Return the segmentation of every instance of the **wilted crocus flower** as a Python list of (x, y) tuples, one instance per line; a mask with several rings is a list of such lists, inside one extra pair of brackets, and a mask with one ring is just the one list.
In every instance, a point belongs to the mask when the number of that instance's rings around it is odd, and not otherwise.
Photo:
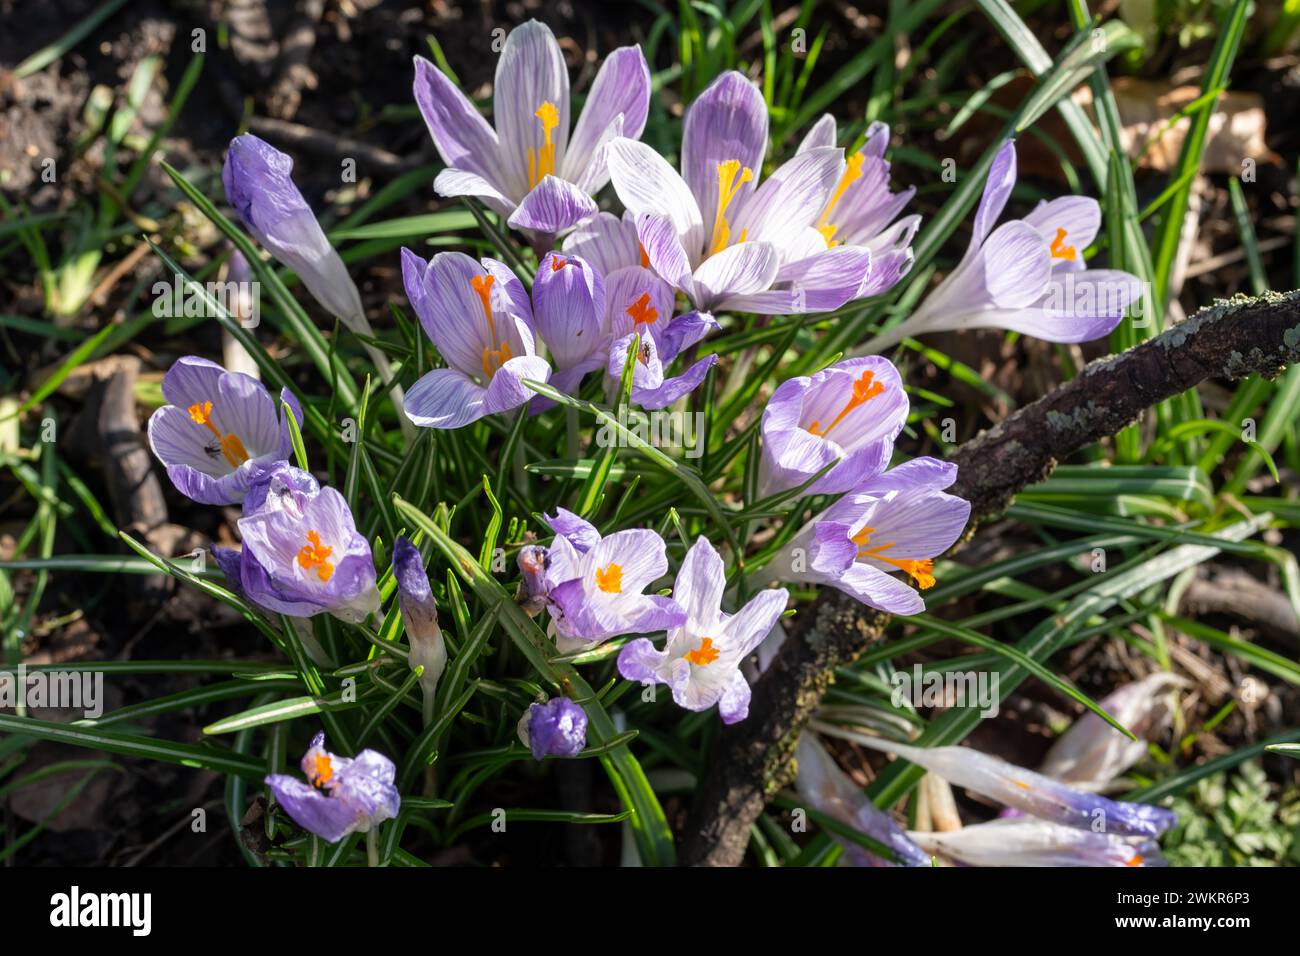
[(867, 344), (861, 351), (878, 351), (906, 337), (936, 331), (987, 328), (1009, 329), (1053, 342), (1078, 343), (1107, 335), (1121, 320), (1127, 308), (1142, 292), (1138, 278), (1119, 270), (1086, 270), (1083, 252), (1094, 239), (1101, 223), (1099, 203), (1088, 197), (1065, 197), (1043, 203), (1023, 220), (1012, 220), (994, 229), (1016, 182), (1015, 143), (1008, 141), (995, 157), (975, 216), (971, 244), (958, 266), (936, 287), (909, 318)]
[(1139, 739), (1132, 740), (1090, 711), (1078, 719), (1052, 746), (1039, 769), (1042, 774), (1084, 789), (1101, 790), (1148, 754), (1148, 741), (1168, 726), (1172, 718), (1170, 703), (1171, 689), (1187, 684), (1183, 678), (1167, 672), (1158, 672), (1140, 680), (1125, 685), (1099, 701), (1099, 706)]
[(901, 570), (923, 590), (934, 585), (933, 559), (947, 550), (960, 537), (969, 519), (970, 502), (943, 492), (956, 478), (956, 466), (930, 458), (916, 458), (863, 483), (808, 523), (764, 570), (769, 581), (806, 581), (835, 587), (874, 608), (901, 615), (921, 613), (926, 606), (919, 593), (893, 573)]
[(359, 623), (380, 606), (370, 545), (358, 531), (344, 497), (331, 487), (319, 488), (309, 474), (283, 464), (245, 502), (244, 516), (237, 523), (243, 543), (239, 565), (241, 590), (251, 601), (271, 611), (297, 617), (309, 617), (326, 611), (345, 621)]
[(808, 489), (807, 494), (836, 494), (851, 490), (865, 478), (878, 475), (889, 465), (896, 437), (905, 425), (910, 405), (897, 369), (887, 359), (872, 356), (845, 360), (816, 373), (787, 380), (775, 390), (762, 415), (763, 450), (759, 491), (764, 496), (799, 486), (836, 459), (840, 461)]
[(551, 366), (535, 353), (530, 301), (522, 284), (505, 264), (486, 257), (481, 263), (460, 252), (441, 252), (427, 262), (404, 247), (401, 254), (405, 291), (424, 329), (449, 365), (426, 373), (412, 387), (407, 400), (409, 417), (418, 425), (444, 429), (460, 428), (487, 415), (519, 407), (535, 395), (522, 380), (547, 381)]
[(493, 129), (458, 88), (429, 61), (417, 56), (414, 95), (435, 144), (447, 167), (435, 180), (435, 190), (442, 196), (474, 196), (508, 219), (510, 227), (547, 235), (564, 231), (597, 211), (592, 196), (609, 180), (604, 147), (612, 137), (639, 138), (649, 113), (650, 71), (639, 46), (621, 47), (609, 55), (599, 70), (570, 139), (569, 74), (559, 45), (548, 27), (532, 19), (509, 33), (498, 62), (494, 84)]
[(773, 314), (830, 311), (858, 295), (872, 269), (871, 251), (862, 247), (828, 246), (815, 224), (846, 170), (842, 149), (813, 147), (790, 159), (759, 186), (757, 179), (767, 146), (768, 116), (761, 92), (741, 74), (732, 70), (718, 77), (688, 108), (684, 125), (681, 176), (649, 145), (618, 138), (608, 145), (611, 180), (625, 208), (633, 214), (647, 264), (702, 310), (725, 309)]
[(1020, 817), (990, 821), (946, 832), (908, 832), (908, 837), (925, 852), (944, 857), (968, 866), (985, 867), (1019, 866), (1024, 867), (1159, 867), (1168, 865), (1154, 840), (1143, 838), (1127, 838), (1111, 833), (1080, 829), (1030, 817)]
[[(288, 425), (264, 384), (244, 374), (229, 372), (214, 362), (191, 355), (178, 359), (162, 379), (162, 392), (168, 404), (155, 411), (148, 424), (148, 436), (153, 453), (164, 463), (170, 480), (182, 494), (203, 504), (224, 505), (242, 502), (254, 480), (277, 462), (286, 461), (292, 451)], [(280, 395), (301, 425), (303, 415), (297, 400), (286, 387)]]
[(876, 807), (860, 788), (839, 769), (833, 759), (808, 731), (800, 736), (796, 751), (798, 775), (796, 785), (799, 795), (816, 810), (849, 826), (893, 850), (898, 863), (889, 862), (866, 850), (860, 845), (832, 833), (832, 837), (844, 850), (843, 860), (853, 866), (929, 866), (929, 854), (916, 845), (890, 815)]
[[(293, 159), (252, 134), (242, 134), (231, 141), (221, 175), (228, 201), (250, 232), (281, 263), (297, 274), (313, 297), (355, 334), (373, 339), (376, 335), (366, 316), (357, 287), (292, 178)], [(392, 369), (386, 354), (369, 342), (362, 343), (384, 382), (393, 379)], [(394, 384), (390, 393), (404, 426), (402, 389)]]
[(432, 716), (437, 684), (447, 664), (448, 654), (438, 622), (436, 603), (420, 551), (406, 538), (399, 535), (395, 540), (392, 561), (394, 576), (397, 586), (399, 607), (410, 649), (408, 661), (411, 668), (424, 667), (419, 682), (424, 696), (426, 724)]
[[(846, 159), (845, 171), (815, 225), (828, 246), (841, 245), (866, 247), (872, 254), (872, 269), (867, 281), (855, 298), (880, 294), (891, 288), (909, 269), (913, 260), (910, 244), (920, 224), (920, 215), (910, 215), (893, 222), (915, 194), (914, 187), (895, 194), (889, 188), (890, 163), (883, 157), (890, 140), (889, 126), (875, 121), (867, 129), (865, 146)], [(799, 146), (799, 152), (836, 145), (837, 131), (835, 118), (827, 113), (813, 127)]]
[(761, 591), (733, 615), (722, 612), (721, 603), (727, 582), (722, 559), (707, 539), (700, 537), (686, 554), (674, 584), (674, 597), (685, 612), (685, 621), (668, 629), (666, 648), (660, 652), (649, 639), (641, 638), (626, 645), (619, 654), (618, 667), (622, 677), (649, 685), (662, 682), (670, 687), (675, 703), (688, 710), (703, 711), (717, 705), (723, 722), (730, 725), (746, 718), (752, 691), (741, 670), (742, 661), (763, 641), (788, 604), (788, 591), (781, 589)]
[(650, 633), (682, 624), (687, 614), (672, 598), (642, 593), (648, 586), (668, 572), (665, 543), (659, 535), (648, 529), (623, 530), (594, 541), (586, 540), (586, 550), (580, 551), (564, 533), (557, 533), (550, 551), (550, 567), (547, 578), (557, 646), (564, 653), (600, 642), (614, 636), (631, 633)]
[(395, 767), (392, 761), (374, 750), (365, 749), (355, 758), (340, 757), (325, 750), (323, 731), (314, 737), (300, 764), (308, 783), (288, 775), (273, 774), (264, 779), (295, 823), (331, 843), (336, 843), (355, 831), (364, 833), (399, 814), (400, 795), (394, 783)]
[(547, 756), (575, 757), (585, 748), (588, 718), (583, 708), (568, 698), (562, 696), (553, 698), (545, 703), (533, 703), (517, 723), (517, 733), (522, 743), (530, 749), (534, 759), (540, 760)]
[(516, 560), (521, 576), (520, 584), (516, 598), (520, 605), (530, 617), (534, 617), (546, 608), (550, 596), (546, 578), (550, 562), (548, 549), (542, 546), (530, 545), (520, 549)]
[(1146, 804), (1119, 802), (1066, 785), (1056, 780), (969, 748), (952, 746), (921, 748), (887, 741), (855, 736), (855, 741), (879, 750), (892, 752), (960, 786), (1036, 817), (1066, 826), (1129, 837), (1156, 837), (1173, 825), (1178, 817), (1172, 811)]

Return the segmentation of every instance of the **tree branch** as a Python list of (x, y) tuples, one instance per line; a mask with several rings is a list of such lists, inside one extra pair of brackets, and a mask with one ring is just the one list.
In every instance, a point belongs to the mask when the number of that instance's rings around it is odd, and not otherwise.
[[(1145, 410), (1210, 378), (1238, 379), (1255, 372), (1270, 378), (1300, 359), (1300, 293), (1235, 298), (1204, 309), (1182, 324), (1123, 353), (1093, 362), (1074, 379), (957, 448), (950, 458), (959, 465), (959, 476), (951, 492), (972, 501), (971, 531), (979, 520), (1003, 512), (1018, 491), (1047, 477), (1059, 460), (1134, 423)], [(884, 632), (890, 616), (864, 606), (835, 589), (825, 588), (809, 608), (795, 617), (786, 643), (754, 687), (748, 719), (722, 730), (693, 803), (683, 842), (682, 862), (692, 865), (737, 865), (743, 860), (750, 830), (769, 798), (793, 778), (792, 754), (800, 732), (819, 704), (836, 668), (851, 662)]]

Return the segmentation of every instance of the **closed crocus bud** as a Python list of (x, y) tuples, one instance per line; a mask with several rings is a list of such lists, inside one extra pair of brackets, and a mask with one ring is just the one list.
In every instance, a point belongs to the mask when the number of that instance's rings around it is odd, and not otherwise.
[(546, 576), (550, 564), (548, 548), (534, 545), (522, 548), (517, 557), (517, 564), (521, 574), (521, 582), (517, 598), (522, 608), (533, 618), (547, 606), (548, 592)]
[(222, 174), (227, 199), (253, 236), (280, 262), (295, 272), (312, 295), (330, 312), (346, 322), (364, 314), (358, 291), (339, 255), (330, 244), (316, 217), (292, 179), (293, 159), (252, 134), (244, 134), (231, 140)]
[(907, 836), (925, 851), (966, 866), (987, 867), (1161, 867), (1168, 865), (1154, 840), (1141, 837), (1125, 837), (1107, 832), (1080, 829), (1030, 817), (1016, 817), (967, 826), (948, 832), (908, 832)]
[(570, 757), (578, 755), (585, 747), (588, 719), (584, 709), (566, 697), (556, 697), (543, 704), (532, 703), (517, 725), (517, 732), (520, 739), (530, 749), (534, 759), (540, 760), (547, 756)]
[(448, 655), (438, 622), (436, 604), (420, 552), (407, 538), (398, 535), (394, 545), (392, 564), (397, 585), (399, 606), (410, 648), (409, 663), (412, 668), (424, 667), (419, 681), (424, 695), (426, 724), (430, 722), (437, 684), (447, 664)]
[[(558, 375), (565, 372), (578, 377), (603, 365), (607, 333), (605, 327), (605, 284), (603, 276), (579, 257), (551, 252), (543, 258), (537, 271), (532, 290), (533, 316), (535, 328), (548, 348)], [(577, 382), (569, 382), (567, 375), (558, 387), (567, 389)]]

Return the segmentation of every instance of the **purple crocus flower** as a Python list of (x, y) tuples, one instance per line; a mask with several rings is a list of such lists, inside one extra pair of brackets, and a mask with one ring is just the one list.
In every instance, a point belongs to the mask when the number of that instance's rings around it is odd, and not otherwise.
[(406, 248), (402, 249), (402, 272), (407, 295), (424, 329), (448, 365), (428, 372), (413, 385), (407, 398), (407, 414), (416, 425), (445, 429), (460, 428), (487, 415), (519, 407), (535, 395), (522, 380), (547, 381), (551, 366), (535, 353), (531, 304), (524, 286), (505, 264), (488, 257), (479, 262), (460, 252), (440, 252), (427, 262)]
[(764, 496), (799, 486), (836, 459), (840, 461), (806, 491), (810, 494), (837, 494), (851, 490), (865, 478), (880, 474), (887, 466), (893, 453), (894, 441), (906, 423), (910, 405), (898, 371), (887, 359), (872, 356), (845, 360), (811, 375), (786, 380), (776, 389), (762, 416), (763, 453), (760, 471), (760, 494)]
[(310, 617), (326, 611), (345, 621), (360, 622), (380, 607), (370, 543), (355, 528), (354, 519), (343, 496), (331, 487), (319, 488), (309, 474), (283, 464), (256, 491), (256, 501), (251, 493), (237, 525), (243, 542), (239, 565), (241, 592), (260, 607), (295, 617)]
[(535, 760), (540, 760), (547, 756), (574, 757), (581, 753), (586, 745), (588, 718), (583, 708), (568, 698), (564, 696), (553, 698), (545, 703), (532, 703), (518, 723), (517, 732), (520, 740), (529, 748)]
[(315, 736), (300, 765), (307, 782), (288, 775), (275, 774), (265, 777), (277, 800), (296, 823), (330, 843), (336, 843), (354, 832), (364, 833), (399, 814), (400, 795), (394, 783), (395, 767), (391, 760), (374, 750), (365, 749), (355, 758), (342, 757), (325, 750), (323, 731)]
[(1103, 337), (1117, 326), (1128, 307), (1141, 295), (1141, 284), (1135, 276), (1119, 270), (1088, 270), (1082, 254), (1098, 233), (1101, 218), (1099, 203), (1088, 197), (1066, 197), (1044, 202), (1023, 220), (1012, 220), (994, 229), (1016, 182), (1016, 157), (1014, 143), (1008, 140), (995, 157), (974, 220), (972, 240), (958, 267), (943, 280), (908, 319), (868, 343), (861, 351), (876, 352), (908, 336), (937, 331), (982, 328), (1008, 329), (1053, 342), (1076, 343)]
[(399, 535), (395, 540), (392, 559), (392, 566), (397, 587), (399, 607), (410, 649), (408, 661), (411, 668), (424, 667), (419, 681), (426, 704), (426, 713), (430, 716), (438, 682), (447, 664), (448, 654), (437, 619), (437, 606), (420, 551), (406, 537)]
[[(164, 463), (170, 480), (181, 493), (198, 502), (215, 506), (242, 502), (256, 478), (277, 462), (286, 461), (292, 451), (288, 425), (264, 384), (246, 374), (229, 372), (214, 362), (193, 355), (179, 358), (162, 379), (162, 392), (168, 404), (156, 410), (148, 423), (148, 438), (154, 454)], [(301, 426), (303, 416), (297, 400), (287, 387), (280, 394)]]
[(685, 612), (685, 621), (668, 629), (666, 648), (658, 651), (650, 640), (641, 637), (625, 646), (619, 654), (618, 667), (622, 677), (649, 685), (662, 682), (670, 687), (675, 703), (688, 710), (703, 711), (717, 705), (723, 722), (730, 725), (746, 718), (752, 691), (741, 670), (742, 661), (762, 642), (786, 607), (789, 593), (783, 589), (761, 591), (734, 615), (723, 613), (720, 606), (727, 583), (722, 559), (707, 539), (701, 536), (686, 554), (674, 584), (674, 596)]
[(507, 219), (511, 227), (544, 235), (559, 233), (596, 212), (592, 197), (608, 180), (605, 147), (610, 139), (620, 136), (636, 139), (641, 135), (649, 111), (650, 71), (639, 46), (619, 47), (602, 64), (587, 97), (586, 106), (570, 134), (570, 95), (568, 73), (560, 47), (547, 25), (531, 20), (509, 33), (497, 67), (494, 85), (494, 130), (479, 114), (470, 100), (429, 61), (416, 56), (415, 98), (437, 148), (447, 167), (434, 182), (440, 196), (475, 196)]
[(543, 258), (537, 271), (532, 290), (532, 315), (537, 333), (546, 345), (555, 368), (550, 380), (552, 387), (567, 393), (575, 392), (583, 377), (604, 365), (609, 337), (606, 307), (606, 283), (600, 272), (577, 255), (551, 252)]
[(893, 573), (903, 571), (923, 590), (934, 585), (933, 558), (945, 552), (960, 537), (969, 519), (970, 502), (943, 492), (956, 478), (956, 465), (925, 457), (917, 458), (864, 482), (807, 524), (765, 570), (772, 581), (803, 581), (835, 587), (868, 605), (897, 615), (921, 613), (926, 606), (919, 593)]
[(965, 866), (988, 867), (1162, 867), (1168, 865), (1154, 840), (1143, 838), (1128, 838), (1107, 832), (1093, 832), (1030, 817), (989, 821), (946, 832), (908, 832), (907, 836), (926, 852), (947, 858)]
[(846, 170), (843, 151), (833, 147), (813, 147), (793, 157), (759, 186), (757, 178), (767, 145), (768, 116), (761, 92), (741, 74), (732, 70), (718, 77), (688, 108), (684, 126), (681, 176), (651, 147), (622, 137), (609, 143), (610, 177), (623, 205), (635, 218), (639, 241), (649, 266), (702, 310), (728, 309), (774, 315), (835, 310), (857, 295), (872, 269), (870, 250), (846, 245), (829, 248), (815, 224)]
[[(357, 287), (292, 178), (293, 159), (252, 134), (242, 134), (231, 141), (221, 175), (228, 201), (250, 232), (277, 260), (294, 272), (317, 301), (356, 335), (372, 338), (376, 335), (366, 316)], [(394, 377), (386, 353), (366, 341), (362, 343), (384, 382)], [(401, 388), (394, 385), (390, 392), (405, 431), (410, 428), (401, 413), (404, 397)]]
[[(910, 246), (922, 218), (914, 214), (894, 221), (915, 194), (914, 187), (895, 194), (889, 188), (890, 163), (883, 157), (891, 136), (887, 124), (875, 122), (867, 129), (865, 146), (846, 159), (845, 171), (814, 226), (829, 246), (841, 245), (863, 247), (872, 253), (872, 270), (855, 298), (862, 298), (880, 294), (893, 287), (910, 269), (913, 259)], [(827, 113), (815, 124), (799, 146), (798, 152), (836, 146), (837, 130), (835, 118)]]
[(647, 587), (667, 573), (666, 544), (656, 532), (645, 529), (626, 530), (593, 540), (579, 525), (580, 546), (558, 531), (550, 550), (550, 564), (547, 580), (557, 646), (562, 653), (589, 646), (618, 635), (632, 633), (650, 633), (682, 624), (687, 614), (672, 598), (642, 593)]
[(1066, 826), (1125, 837), (1157, 837), (1178, 820), (1174, 812), (1153, 805), (1115, 801), (1075, 787), (969, 748), (952, 746), (918, 747), (854, 735), (854, 740), (878, 750), (891, 752), (955, 784), (1033, 816)]
[(853, 866), (930, 866), (930, 856), (913, 842), (889, 814), (876, 807), (860, 788), (838, 768), (833, 759), (808, 731), (800, 736), (796, 751), (798, 775), (796, 785), (799, 795), (815, 809), (862, 833), (893, 850), (899, 863), (892, 863), (866, 850), (860, 845), (832, 833), (832, 837), (844, 850), (843, 859)]

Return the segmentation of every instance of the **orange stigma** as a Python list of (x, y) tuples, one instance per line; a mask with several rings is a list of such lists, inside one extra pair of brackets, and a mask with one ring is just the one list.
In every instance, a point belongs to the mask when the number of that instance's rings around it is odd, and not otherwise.
[(494, 376), (494, 372), (513, 356), (508, 342), (498, 340), (491, 303), (491, 292), (495, 277), (489, 274), (471, 277), (470, 284), (479, 297), (487, 322), (491, 345), (484, 347), (482, 355), (482, 367), (485, 375), (489, 380)]
[(1053, 258), (1061, 259), (1071, 261), (1075, 260), (1077, 255), (1076, 249), (1072, 246), (1063, 245), (1068, 233), (1065, 228), (1057, 228), (1055, 237), (1050, 244), (1050, 251)]
[(936, 582), (933, 572), (933, 561), (929, 559), (895, 559), (882, 553), (895, 546), (895, 542), (889, 542), (872, 548), (867, 547), (871, 535), (876, 529), (869, 527), (864, 527), (850, 539), (859, 546), (858, 559), (870, 558), (890, 565), (903, 571), (913, 578), (920, 589), (925, 590), (934, 586)]
[(621, 593), (622, 587), (622, 567), (616, 563), (611, 563), (604, 569), (596, 568), (595, 577), (597, 585), (601, 591), (614, 594)]
[(651, 298), (649, 292), (644, 292), (625, 310), (626, 314), (632, 318), (635, 324), (652, 324), (657, 321), (659, 315), (657, 310), (651, 303)]
[(309, 544), (302, 547), (298, 552), (297, 559), (300, 566), (305, 570), (315, 569), (318, 577), (323, 582), (329, 581), (335, 570), (334, 564), (327, 559), (332, 553), (332, 547), (323, 545), (317, 531), (309, 530), (306, 535)]
[(711, 638), (702, 636), (700, 647), (685, 653), (684, 658), (693, 665), (706, 666), (717, 660), (720, 656), (720, 652), (714, 647)]
[[(753, 171), (747, 167), (742, 167), (738, 160), (728, 160), (717, 165), (718, 179), (718, 190), (717, 205), (709, 255), (714, 255), (726, 248), (730, 243), (730, 226), (725, 216), (726, 211), (739, 192), (744, 184), (753, 180)], [(743, 230), (737, 242), (744, 242), (747, 231)]]
[(567, 264), (566, 260), (559, 256), (553, 256), (551, 262), (551, 267), (553, 272), (557, 272), (563, 269)]
[(241, 440), (233, 433), (223, 435), (211, 420), (213, 405), (211, 401), (189, 405), (187, 410), (193, 422), (209, 429), (218, 438), (218, 446), (209, 450), (215, 458), (215, 452), (219, 449), (233, 469), (251, 458)]
[(820, 430), (820, 423), (817, 419), (809, 426), (808, 431), (812, 434), (824, 438), (849, 414), (855, 409), (886, 391), (883, 383), (874, 381), (874, 373), (869, 370), (863, 373), (858, 380), (854, 382), (850, 398), (835, 419), (824, 430)]
[(311, 775), (312, 783), (319, 788), (323, 788), (333, 777), (332, 763), (329, 754), (319, 753), (314, 756), (314, 766)]
[(545, 176), (554, 174), (555, 160), (555, 145), (552, 138), (552, 133), (559, 123), (559, 113), (554, 103), (545, 100), (534, 113), (541, 125), (544, 141), (541, 149), (528, 149), (529, 175), (530, 188), (535, 187)]
[(1143, 865), (1145, 859), (1139, 854), (1135, 853), (1133, 857), (1125, 862), (1125, 865), (1131, 867), (1139, 867)]
[(639, 248), (640, 262), (641, 268), (648, 268), (650, 264), (648, 254), (645, 249), (643, 244), (638, 243)]
[(864, 154), (860, 152), (848, 158), (845, 171), (816, 225), (817, 230), (823, 235), (828, 247), (841, 244), (833, 238), (839, 227), (828, 222), (829, 218), (849, 186), (863, 175), (862, 169), (865, 158)]

